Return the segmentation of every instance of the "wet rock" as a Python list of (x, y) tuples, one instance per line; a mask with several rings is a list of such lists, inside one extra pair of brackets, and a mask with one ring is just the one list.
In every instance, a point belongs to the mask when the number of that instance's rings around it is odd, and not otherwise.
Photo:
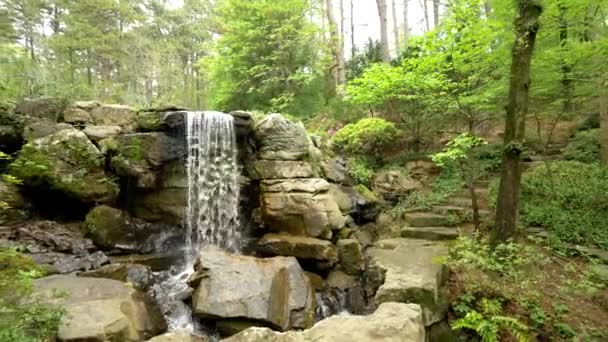
[(254, 134), (258, 145), (258, 158), (270, 160), (302, 160), (308, 155), (309, 149), (309, 140), (304, 127), (301, 123), (293, 123), (279, 114), (272, 114), (267, 116), (255, 126)]
[(157, 336), (153, 338), (148, 340), (147, 342), (210, 342), (211, 340), (207, 337), (194, 335), (189, 332), (183, 331), (175, 331), (177, 332), (172, 332)]
[(357, 279), (355, 277), (351, 276), (340, 270), (335, 270), (330, 272), (327, 278), (327, 283), (328, 287), (337, 289), (344, 290), (352, 288), (356, 286)]
[(363, 224), (375, 221), (380, 212), (380, 202), (371, 191), (363, 186), (359, 186), (356, 188), (341, 186), (339, 189), (351, 199), (352, 206), (350, 211), (350, 215), (354, 220), (356, 224)]
[(85, 253), (80, 255), (63, 255), (51, 264), (51, 269), (61, 274), (72, 273), (78, 271), (87, 271), (97, 269), (103, 265), (109, 263), (109, 259), (101, 250), (90, 254)]
[(185, 158), (185, 142), (181, 139), (175, 138), (159, 132), (154, 132), (150, 133), (123, 134), (116, 138), (116, 153), (111, 162), (118, 175), (131, 177), (135, 179), (138, 188), (147, 189), (152, 189), (157, 187), (159, 182), (159, 174), (163, 165), (175, 160), (179, 160)]
[(354, 204), (351, 198), (347, 192), (349, 190), (342, 190), (346, 188), (335, 184), (330, 184), (329, 192), (340, 208), (341, 212), (348, 215), (355, 212)]
[(16, 114), (26, 115), (32, 117), (50, 120), (56, 123), (61, 116), (66, 105), (65, 100), (63, 99), (48, 97), (42, 97), (40, 98), (26, 98), (18, 102), (14, 110)]
[(170, 133), (179, 133), (183, 134), (185, 127), (185, 122), (187, 113), (183, 111), (146, 111), (137, 113), (136, 121), (138, 130), (144, 132), (160, 131)]
[(112, 263), (130, 264), (140, 264), (149, 267), (154, 272), (158, 272), (168, 270), (171, 266), (185, 263), (183, 251), (179, 250), (172, 251), (161, 253), (139, 254), (113, 256), (109, 257)]
[[(48, 302), (61, 305), (66, 311), (66, 315), (59, 328), (58, 339), (62, 341), (89, 341), (93, 342), (118, 341), (140, 341), (157, 335), (166, 330), (166, 324), (157, 306), (143, 294), (122, 282), (109, 279), (79, 277), (57, 275), (34, 280), (34, 293), (43, 297)], [(58, 292), (65, 296), (54, 296)]]
[(18, 150), (21, 146), (23, 142), (21, 135), (17, 128), (9, 125), (0, 125), (0, 151), (7, 153), (12, 153)]
[(330, 241), (301, 236), (295, 236), (284, 234), (267, 234), (262, 237), (258, 243), (258, 251), (264, 255), (279, 256), (291, 256), (303, 259), (312, 259), (332, 262), (333, 263), (337, 262), (338, 256), (335, 246)]
[(28, 253), (54, 252), (69, 253), (79, 255), (95, 250), (95, 247), (90, 239), (85, 238), (79, 224), (63, 224), (52, 221), (37, 221), (33, 222), (29, 222), (13, 227), (9, 236), (9, 240), (18, 241)]
[(111, 178), (107, 177), (104, 172), (103, 158), (100, 152), (83, 132), (73, 129), (66, 129), (42, 138), (31, 141), (22, 148), (18, 157), (10, 166), (11, 174), (22, 180), (24, 184), (30, 187), (43, 187), (58, 191), (68, 196), (84, 202), (95, 202), (100, 203), (113, 201), (117, 197), (118, 188)]
[(149, 266), (134, 264), (108, 264), (92, 271), (83, 272), (79, 274), (79, 276), (88, 277), (112, 279), (130, 283), (136, 288), (143, 291), (146, 291), (153, 281), (152, 271)]
[(73, 129), (73, 126), (65, 123), (57, 123), (49, 121), (37, 121), (29, 124), (24, 127), (23, 136), (25, 140), (29, 142), (35, 139), (43, 138), (60, 131), (68, 129)]
[(222, 341), (223, 342), (341, 342), (363, 342), (380, 341), (403, 342), (425, 342), (425, 333), (420, 306), (415, 304), (389, 303), (383, 303), (373, 314), (366, 316), (357, 316), (345, 314), (333, 316), (319, 322), (309, 329), (302, 331), (292, 331), (285, 333), (279, 333), (267, 328), (250, 328), (240, 333)]
[(229, 254), (213, 247), (206, 247), (200, 253), (195, 268), (196, 272), (190, 279), (190, 284), (195, 290), (193, 297), (193, 309), (196, 316), (217, 319), (228, 319), (241, 318), (264, 322), (282, 330), (310, 327), (314, 318), (314, 294), (308, 279), (294, 257), (277, 257), (262, 259), (246, 256)]
[(337, 245), (340, 262), (340, 266), (345, 273), (352, 275), (359, 275), (364, 266), (364, 259), (361, 246), (359, 242), (355, 239), (342, 239), (337, 241)]
[(285, 232), (295, 235), (318, 237), (331, 237), (331, 230), (344, 228), (345, 220), (337, 204), (329, 192), (329, 184), (324, 179), (306, 179), (265, 180), (261, 182), (261, 207), (263, 222), (270, 230)]
[(162, 188), (158, 190), (151, 192), (138, 193), (134, 200), (134, 215), (144, 220), (154, 222), (161, 222), (174, 225), (181, 225), (184, 221), (185, 215), (185, 211), (187, 207), (187, 189), (179, 188)]
[(98, 125), (113, 126), (119, 126), (124, 128), (127, 130), (131, 129), (135, 126), (136, 116), (136, 111), (132, 108), (127, 106), (114, 104), (106, 104), (93, 108), (90, 112), (94, 124)]
[(253, 129), (253, 121), (252, 114), (248, 112), (242, 111), (236, 111), (228, 113), (233, 116), (234, 120), (234, 124), (236, 131), (237, 137), (244, 137), (248, 136)]
[(120, 126), (86, 126), (83, 131), (91, 140), (96, 141), (117, 136), (121, 133), (122, 129)]
[(105, 205), (101, 205), (92, 209), (87, 215), (85, 221), (85, 225), (93, 241), (100, 246), (109, 249), (115, 248), (127, 251), (135, 251), (143, 253), (147, 253), (155, 251), (161, 251), (170, 247), (172, 238), (178, 239), (180, 235), (176, 227), (172, 227), (160, 224), (154, 224), (132, 217), (127, 213), (122, 210), (114, 208)]

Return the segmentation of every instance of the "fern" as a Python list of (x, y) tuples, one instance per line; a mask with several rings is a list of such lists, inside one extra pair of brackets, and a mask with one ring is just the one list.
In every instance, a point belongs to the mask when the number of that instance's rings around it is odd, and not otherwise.
[[(483, 342), (498, 342), (501, 330), (507, 331), (513, 335), (518, 342), (526, 342), (530, 341), (527, 333), (528, 331), (528, 327), (517, 319), (513, 317), (498, 315), (484, 315), (474, 310), (469, 312), (462, 318), (455, 320), (452, 324), (452, 329), (457, 330), (466, 329), (474, 331), (480, 337)], [(496, 310), (495, 303), (487, 304), (492, 306), (492, 311)], [(484, 299), (483, 301), (492, 302), (497, 302)], [(482, 303), (482, 306), (487, 305)]]

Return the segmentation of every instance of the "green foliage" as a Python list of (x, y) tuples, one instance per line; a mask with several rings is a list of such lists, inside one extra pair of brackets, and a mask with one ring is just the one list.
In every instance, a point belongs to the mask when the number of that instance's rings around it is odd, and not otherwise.
[(443, 167), (451, 163), (465, 163), (470, 157), (470, 155), (473, 149), (479, 146), (486, 145), (487, 143), (484, 139), (467, 133), (463, 133), (447, 143), (447, 147), (441, 152), (437, 153), (432, 156), (432, 159), (438, 166)]
[(608, 232), (605, 228), (608, 221), (608, 203), (605, 199), (608, 192), (608, 170), (598, 165), (569, 161), (550, 163), (550, 173), (545, 166), (537, 167), (525, 173), (522, 178), (521, 207), (521, 219), (525, 225), (547, 227), (558, 239), (567, 242), (594, 244), (608, 250)]
[(233, 0), (221, 0), (216, 5), (218, 31), (223, 33), (216, 42), (214, 56), (201, 64), (209, 69), (212, 106), (225, 111), (240, 109), (285, 112), (300, 116), (307, 116), (314, 112), (323, 101), (322, 96), (324, 92), (325, 76), (317, 72), (317, 65), (322, 46), (318, 40), (318, 27), (311, 18), (317, 8), (305, 0), (287, 0), (279, 2), (270, 0), (247, 1)]
[(563, 159), (570, 160), (586, 163), (594, 163), (600, 161), (600, 150), (601, 148), (599, 138), (600, 133), (598, 128), (577, 132), (563, 151)]
[(406, 210), (414, 208), (419, 209), (429, 209), (434, 206), (441, 204), (446, 201), (449, 197), (462, 189), (464, 183), (458, 171), (452, 167), (448, 167), (443, 169), (441, 174), (435, 179), (431, 185), (431, 192), (426, 192), (414, 191), (405, 197), (399, 200), (396, 206), (391, 209), (391, 215), (396, 218), (401, 216)]
[(48, 306), (32, 295), (32, 280), (43, 275), (43, 271), (38, 268), (32, 260), (11, 249), (0, 249), (0, 341), (29, 342), (47, 341), (55, 336), (62, 318), (66, 314), (62, 308)]
[(370, 186), (374, 177), (375, 171), (373, 164), (365, 158), (350, 158), (347, 163), (347, 172), (353, 179), (356, 183), (368, 186)]
[(500, 341), (500, 334), (501, 330), (507, 331), (511, 334), (516, 337), (517, 341), (521, 342), (525, 342), (529, 340), (528, 333), (528, 327), (516, 318), (502, 315), (502, 304), (497, 300), (492, 300), (484, 298), (480, 301), (477, 309), (466, 310), (465, 316), (456, 320), (452, 324), (452, 329), (457, 330), (464, 329), (468, 329), (476, 332), (483, 342), (496, 342)]
[(364, 46), (363, 51), (359, 52), (352, 58), (346, 62), (346, 76), (347, 80), (351, 80), (361, 76), (362, 73), (373, 64), (382, 62), (381, 49), (380, 42), (372, 40), (370, 37)]
[(395, 143), (398, 132), (393, 123), (387, 121), (379, 118), (364, 118), (355, 123), (346, 125), (336, 133), (332, 140), (335, 149), (346, 152), (347, 154), (359, 156), (367, 158), (371, 160), (380, 161), (385, 148)]

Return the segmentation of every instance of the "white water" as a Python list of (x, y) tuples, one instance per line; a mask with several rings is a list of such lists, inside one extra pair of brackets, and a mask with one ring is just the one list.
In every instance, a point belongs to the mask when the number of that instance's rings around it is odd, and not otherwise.
[(189, 276), (194, 272), (193, 267), (200, 249), (206, 245), (213, 245), (231, 252), (240, 252), (240, 236), (238, 215), (239, 189), (238, 178), (240, 174), (237, 161), (236, 135), (232, 116), (217, 112), (188, 112), (186, 124), (187, 154), (186, 168), (188, 180), (188, 202), (186, 215), (185, 254), (185, 265), (176, 265), (166, 273), (166, 277), (156, 288), (156, 296), (159, 300), (171, 331), (178, 330), (197, 331), (201, 329), (193, 318), (191, 308), (182, 301), (190, 296), (191, 291), (186, 282)]

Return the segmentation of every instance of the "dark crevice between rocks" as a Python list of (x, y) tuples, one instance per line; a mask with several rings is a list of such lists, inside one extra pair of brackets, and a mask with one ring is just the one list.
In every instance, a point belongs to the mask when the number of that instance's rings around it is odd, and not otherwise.
[(48, 220), (63, 222), (84, 221), (87, 214), (94, 204), (90, 202), (84, 202), (81, 200), (70, 196), (46, 186), (34, 187), (23, 186), (21, 189), (22, 194), (30, 201), (31, 205), (30, 211), (32, 216)]

